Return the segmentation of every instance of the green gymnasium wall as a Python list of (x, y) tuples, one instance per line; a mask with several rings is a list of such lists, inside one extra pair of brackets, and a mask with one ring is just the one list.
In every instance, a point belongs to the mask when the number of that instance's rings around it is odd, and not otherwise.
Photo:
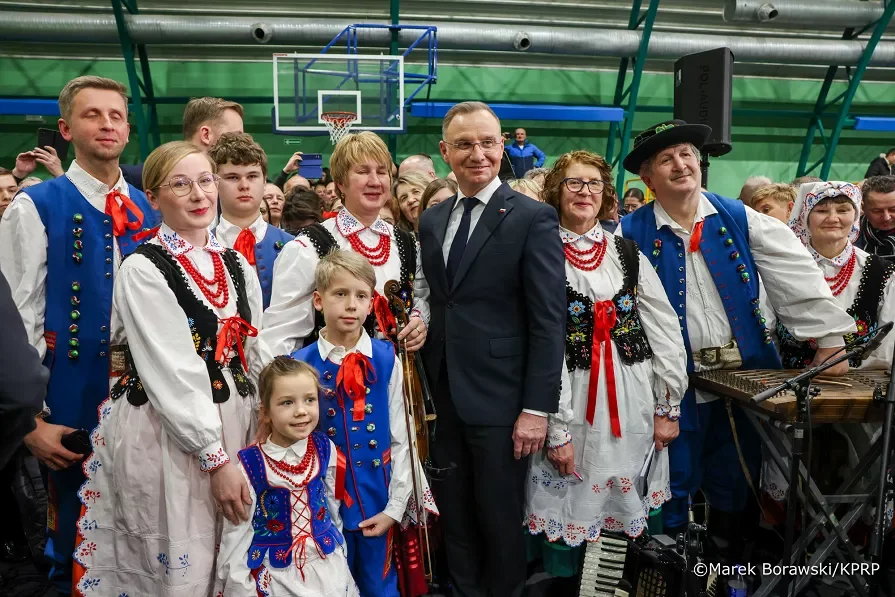
[[(821, 81), (734, 77), (733, 152), (712, 161), (709, 188), (716, 192), (736, 197), (745, 177), (763, 173), (778, 182), (794, 178), (808, 118), (797, 113), (812, 110)], [(611, 105), (615, 85), (616, 73), (573, 70), (439, 66), (439, 83), (432, 88), (431, 99), (441, 101), (476, 99), (493, 102), (508, 102)], [(155, 92), (158, 97), (184, 97), (208, 95), (231, 97), (272, 95), (270, 62), (154, 61), (151, 66)], [(90, 60), (3, 59), (0, 63), (0, 96), (55, 97), (66, 81), (83, 74), (96, 74), (127, 82), (123, 61)], [(606, 149), (607, 123), (531, 122), (503, 122), (503, 130), (526, 127), (530, 139), (548, 155), (548, 166), (564, 151), (585, 148), (602, 154)], [(285, 137), (271, 133), (270, 104), (247, 105), (246, 128), (267, 151), (272, 171), (282, 167), (293, 150), (328, 154), (331, 147), (326, 137), (305, 137), (299, 146), (286, 146)], [(860, 180), (870, 160), (894, 144), (887, 134), (844, 132), (831, 173), (831, 179)], [(646, 73), (643, 78), (638, 112), (634, 124), (634, 132), (671, 117), (672, 91), (671, 76)], [(25, 121), (23, 117), (0, 116), (0, 164), (11, 168), (16, 153), (33, 148), (39, 126), (56, 126), (49, 118), (45, 124)], [(437, 157), (440, 120), (409, 118), (407, 135), (398, 135), (398, 158), (423, 151)], [(893, 114), (890, 83), (863, 83), (853, 104), (852, 114)], [(159, 106), (163, 142), (179, 138), (183, 104)], [(122, 160), (125, 164), (140, 161), (136, 129)], [(812, 162), (821, 157), (821, 140), (817, 140)], [(447, 174), (446, 166), (436, 159), (439, 174)], [(831, 97), (845, 89), (834, 86)], [(832, 118), (826, 119), (825, 128), (832, 128)]]

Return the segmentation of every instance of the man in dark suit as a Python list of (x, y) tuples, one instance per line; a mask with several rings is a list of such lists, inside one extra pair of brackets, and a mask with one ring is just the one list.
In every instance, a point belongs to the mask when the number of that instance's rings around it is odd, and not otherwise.
[(21, 446), (24, 436), (36, 428), (35, 416), (41, 412), (49, 378), (49, 372), (42, 364), (37, 351), (29, 343), (23, 322), (12, 296), (10, 287), (4, 276), (0, 273), (0, 330), (0, 375), (0, 428), (4, 429), (0, 437), (0, 470), (4, 467), (11, 456)]
[(430, 287), (431, 318), (423, 358), (435, 395), (438, 423), (431, 453), (440, 478), (434, 489), (444, 521), (447, 559), (457, 597), (507, 597), (521, 594), (527, 572), (523, 525), (524, 487), (529, 455), (543, 448), (547, 426), (546, 415), (557, 411), (564, 350), (565, 304), (564, 256), (558, 233), (558, 216), (552, 208), (511, 190), (497, 178), (503, 151), (499, 120), (485, 103), (467, 102), (455, 105), (444, 117), (441, 153), (458, 180), (459, 195), (423, 212), (419, 229), (423, 269)]

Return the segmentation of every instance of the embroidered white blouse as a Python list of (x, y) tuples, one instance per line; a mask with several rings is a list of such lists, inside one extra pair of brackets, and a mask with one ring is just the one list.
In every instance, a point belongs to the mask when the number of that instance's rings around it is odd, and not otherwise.
[[(817, 338), (820, 347), (838, 347), (844, 345), (842, 335), (856, 331), (854, 320), (838, 305), (810, 255), (788, 227), (782, 222), (746, 207), (746, 214), (751, 252), (770, 303), (780, 321), (799, 339)], [(686, 313), (691, 350), (697, 351), (703, 348), (723, 346), (733, 339), (732, 331), (721, 298), (701, 251), (691, 252), (683, 250), (689, 243), (691, 231), (686, 230), (671, 218), (659, 203), (655, 201), (655, 216), (657, 229), (668, 226), (681, 240), (679, 247), (685, 254), (686, 280)], [(702, 194), (693, 225), (718, 212)], [(718, 397), (698, 389), (696, 395), (697, 402), (708, 402)], [(763, 308), (770, 330), (772, 322), (768, 315), (771, 310)], [(624, 218), (620, 225), (623, 230), (625, 224)]]
[[(149, 397), (170, 436), (183, 452), (196, 454), (205, 471), (231, 459), (222, 446), (222, 426), (219, 410), (212, 400), (212, 389), (205, 361), (197, 354), (193, 338), (183, 311), (163, 275), (153, 263), (141, 255), (133, 255), (122, 264), (115, 287), (112, 329), (114, 333), (124, 327), (128, 332), (126, 340), (134, 359), (140, 363), (140, 374)], [(163, 223), (156, 237), (148, 242), (164, 245), (172, 256), (186, 255), (203, 277), (214, 278), (213, 253), (221, 254), (226, 250), (209, 231), (206, 246), (196, 248)], [(260, 328), (263, 311), (260, 284), (254, 271), (242, 255), (237, 255), (244, 277), (248, 302), (252, 313), (251, 326)], [(222, 319), (236, 315), (236, 292), (228, 274), (227, 279), (230, 299), (224, 308), (216, 308), (209, 304), (193, 279), (185, 275), (194, 294)], [(262, 367), (258, 338), (246, 337), (244, 347), (250, 378), (256, 381)], [(156, 330), (152, 337), (135, 332), (149, 329)], [(112, 344), (120, 343), (122, 339), (113, 337)]]
[[(290, 354), (302, 346), (303, 341), (314, 329), (314, 309), (312, 303), (315, 271), (319, 258), (314, 247), (306, 236), (300, 234), (295, 240), (286, 244), (275, 263), (270, 306), (264, 314), (264, 328), (262, 335), (271, 353), (268, 360), (278, 355)], [(324, 221), (322, 226), (333, 235), (339, 248), (352, 250), (347, 235), (359, 232), (358, 237), (366, 246), (372, 247), (378, 244), (381, 234), (392, 239), (389, 258), (384, 265), (374, 267), (376, 278), (376, 291), (382, 293), (386, 282), (390, 280), (400, 280), (401, 264), (395, 240), (394, 227), (378, 218), (369, 228), (364, 226), (344, 208), (335, 217)], [(422, 270), (422, 263), (418, 249), (417, 265), (413, 280), (414, 294), (412, 316), (419, 316), (427, 325), (429, 320), (429, 308), (428, 304), (429, 288)]]
[[(44, 326), (46, 309), (47, 244), (46, 230), (31, 197), (26, 190), (18, 194), (0, 218), (0, 273), (5, 276), (10, 285), (15, 303), (24, 322), (30, 343), (38, 350), (41, 358), (45, 356)], [(92, 206), (101, 212), (105, 211), (107, 193), (115, 189), (125, 195), (129, 195), (128, 186), (122, 175), (112, 188), (90, 175), (74, 160), (65, 175)], [(117, 241), (113, 245), (114, 254), (113, 271), (115, 275), (122, 260)]]

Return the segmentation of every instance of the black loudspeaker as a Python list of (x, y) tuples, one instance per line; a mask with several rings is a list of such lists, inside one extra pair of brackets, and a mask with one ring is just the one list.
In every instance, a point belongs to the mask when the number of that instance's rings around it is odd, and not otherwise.
[(727, 47), (684, 56), (674, 64), (674, 118), (683, 120), (692, 124), (704, 124), (712, 127), (712, 133), (702, 149), (702, 153), (714, 156), (721, 156), (731, 151), (732, 93), (732, 83), (734, 55)]

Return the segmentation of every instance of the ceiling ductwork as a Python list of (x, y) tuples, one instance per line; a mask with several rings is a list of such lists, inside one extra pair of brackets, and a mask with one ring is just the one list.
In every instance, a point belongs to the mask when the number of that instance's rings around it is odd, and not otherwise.
[[(271, 19), (261, 23), (255, 18), (228, 17), (224, 18), (162, 15), (131, 15), (127, 17), (130, 35), (135, 43), (153, 45), (213, 45), (266, 44), (277, 47), (326, 45), (346, 27), (347, 23), (314, 21), (301, 19)], [(639, 48), (640, 32), (623, 29), (603, 29), (526, 26), (524, 30), (510, 26), (449, 22), (432, 24), (438, 27), (439, 49), (605, 57), (633, 57)], [(768, 63), (822, 65), (855, 65), (860, 58), (865, 44), (858, 41), (674, 33), (654, 31), (650, 40), (649, 57), (672, 60), (687, 54), (729, 46), (739, 63)], [(0, 41), (60, 43), (119, 44), (118, 32), (113, 15), (30, 12), (7, 12), (0, 24)], [(386, 29), (357, 29), (359, 47), (388, 49), (391, 35)], [(877, 46), (871, 64), (877, 66), (895, 66), (895, 43), (885, 41)], [(400, 44), (405, 47), (416, 39), (416, 31), (403, 31)], [(872, 2), (836, 2), (836, 4), (879, 4)], [(813, 0), (813, 6), (828, 4), (828, 0)], [(780, 4), (779, 0), (772, 3), (753, 2), (750, 4)]]
[(882, 16), (884, 8), (880, 1), (839, 0), (727, 0), (724, 6), (723, 17), (728, 22), (772, 23), (776, 25), (800, 28), (810, 27), (860, 28), (872, 24)]

